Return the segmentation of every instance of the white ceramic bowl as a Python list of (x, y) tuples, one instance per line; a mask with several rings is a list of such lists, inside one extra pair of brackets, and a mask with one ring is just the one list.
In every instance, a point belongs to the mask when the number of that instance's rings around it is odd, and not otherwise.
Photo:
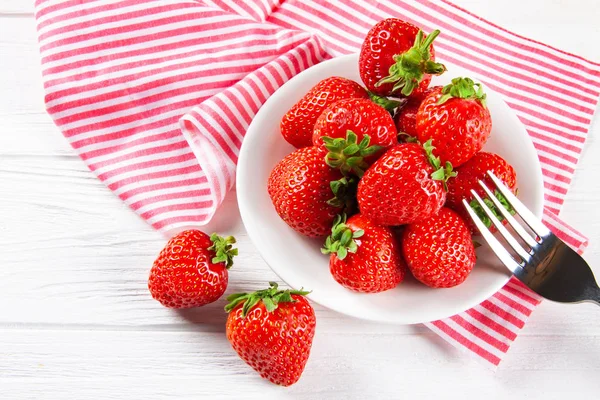
[[(358, 71), (358, 55), (354, 54), (329, 60), (304, 71), (289, 81), (273, 94), (262, 107), (249, 127), (241, 149), (237, 171), (237, 196), (242, 219), (251, 239), (266, 262), (291, 287), (312, 290), (308, 297), (319, 304), (344, 314), (368, 320), (400, 324), (414, 324), (445, 318), (477, 305), (500, 289), (511, 276), (485, 245), (478, 249), (478, 262), (468, 279), (458, 287), (447, 289), (431, 289), (419, 283), (409, 275), (397, 288), (378, 294), (359, 294), (346, 289), (337, 283), (329, 273), (328, 258), (320, 253), (321, 240), (313, 240), (296, 233), (278, 217), (267, 192), (267, 182), (271, 170), (283, 157), (295, 149), (280, 136), (279, 124), (282, 117), (309, 89), (322, 79), (332, 76), (341, 76), (361, 82)], [(484, 149), (501, 155), (516, 169), (520, 198), (536, 215), (541, 216), (543, 204), (543, 185), (540, 165), (534, 148), (526, 131), (514, 113), (497, 94), (486, 88), (488, 106), (493, 118), (493, 131)], [(443, 76), (433, 78), (432, 85), (448, 84), (453, 77), (474, 75), (446, 63), (448, 70)]]

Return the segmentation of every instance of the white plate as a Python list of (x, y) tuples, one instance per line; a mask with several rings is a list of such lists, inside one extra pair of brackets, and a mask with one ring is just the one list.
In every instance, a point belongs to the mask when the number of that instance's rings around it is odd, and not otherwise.
[[(308, 239), (296, 233), (278, 217), (267, 192), (267, 182), (271, 170), (283, 157), (294, 150), (280, 135), (279, 123), (283, 115), (315, 84), (326, 77), (341, 76), (361, 82), (358, 71), (358, 55), (354, 54), (329, 60), (304, 71), (286, 83), (269, 98), (252, 121), (242, 145), (237, 170), (237, 196), (242, 219), (251, 239), (266, 262), (291, 287), (313, 290), (308, 297), (313, 301), (341, 313), (368, 320), (400, 324), (413, 324), (431, 321), (454, 315), (480, 303), (501, 288), (511, 276), (485, 245), (479, 249), (477, 265), (466, 281), (457, 287), (448, 289), (431, 289), (419, 283), (410, 276), (396, 288), (379, 294), (359, 294), (346, 289), (334, 281), (329, 271), (328, 258), (320, 253), (321, 240)], [(492, 134), (484, 149), (503, 156), (516, 169), (520, 198), (536, 215), (541, 216), (543, 204), (543, 186), (541, 170), (536, 152), (525, 129), (516, 116), (499, 95), (486, 88), (488, 106), (492, 114), (493, 124)], [(432, 86), (448, 84), (453, 77), (474, 75), (446, 63), (448, 70), (443, 76), (433, 78)]]

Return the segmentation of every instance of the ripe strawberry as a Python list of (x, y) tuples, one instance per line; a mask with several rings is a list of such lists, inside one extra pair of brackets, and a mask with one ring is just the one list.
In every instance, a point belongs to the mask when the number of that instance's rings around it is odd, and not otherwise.
[[(517, 187), (516, 173), (512, 166), (501, 157), (495, 154), (486, 152), (479, 152), (457, 170), (458, 176), (454, 179), (448, 182), (448, 190), (446, 206), (452, 208), (466, 221), (472, 232), (477, 232), (477, 229), (462, 204), (462, 198), (467, 199), (485, 225), (494, 232), (495, 228), (492, 223), (483, 210), (473, 198), (470, 190), (475, 190), (484, 200), (501, 222), (504, 218), (487, 197), (485, 192), (477, 182), (481, 179), (491, 190), (494, 186), (493, 181), (487, 176), (486, 172), (491, 171), (514, 193), (516, 193)], [(514, 212), (500, 192), (495, 191), (495, 195), (505, 207), (509, 211)]]
[(277, 290), (277, 284), (270, 281), (270, 288), (252, 293), (231, 294), (227, 299), (230, 303), (224, 308), (229, 313), (226, 325), (226, 337), (240, 357), (263, 377), (276, 384), (284, 386), (290, 386), (299, 380), (308, 359), (315, 331), (316, 321), (314, 310), (304, 296), (309, 292), (292, 290)]
[(400, 249), (390, 228), (375, 224), (362, 215), (356, 214), (346, 221), (346, 215), (336, 217), (332, 230), (332, 234), (327, 239), (322, 250), (323, 254), (330, 254), (330, 270), (335, 280), (348, 289), (359, 292), (370, 293), (376, 293), (395, 288), (404, 278), (406, 267), (400, 253)]
[(433, 148), (430, 142), (426, 142), (422, 147), (416, 143), (403, 143), (392, 148), (379, 158), (365, 173), (358, 186), (357, 196), (360, 212), (375, 223), (382, 225), (401, 225), (419, 221), (436, 214), (445, 202), (446, 196), (444, 189), (446, 181), (455, 174), (449, 165), (442, 167), (438, 158), (432, 155)]
[(342, 172), (347, 175), (352, 170), (356, 175), (361, 176), (365, 169), (386, 149), (398, 143), (396, 130), (393, 119), (388, 111), (382, 107), (369, 100), (363, 99), (345, 99), (337, 102), (330, 106), (320, 115), (315, 124), (313, 136), (313, 145), (322, 146), (329, 150), (327, 163), (334, 168), (341, 168)]
[(278, 214), (291, 228), (304, 235), (311, 237), (323, 237), (327, 234), (336, 215), (342, 211), (343, 204), (333, 199), (337, 193), (332, 193), (332, 182), (341, 182), (342, 175), (340, 171), (329, 167), (325, 162), (326, 151), (320, 147), (312, 146), (296, 150), (280, 161), (271, 172), (268, 182), (268, 192)]
[(228, 283), (228, 269), (233, 265), (233, 257), (238, 254), (238, 250), (231, 247), (236, 242), (232, 236), (223, 238), (215, 234), (210, 236), (198, 230), (187, 230), (171, 238), (161, 252), (151, 268), (148, 284), (149, 289), (153, 297), (167, 307), (174, 308), (183, 308), (198, 307), (215, 301), (220, 298), (225, 291)]
[(385, 96), (394, 94), (407, 96), (420, 93), (427, 88), (431, 80), (431, 74), (436, 75), (442, 74), (446, 69), (444, 65), (435, 62), (435, 52), (432, 45), (433, 40), (439, 35), (440, 31), (436, 30), (426, 37), (418, 27), (399, 19), (391, 18), (381, 21), (372, 27), (366, 36), (361, 48), (359, 59), (359, 70), (361, 78), (367, 89), (376, 94)]
[(410, 270), (415, 278), (426, 285), (435, 288), (447, 288), (455, 286), (461, 283), (468, 277), (476, 262), (475, 250), (468, 227), (459, 215), (444, 206), (438, 214), (418, 223), (408, 225), (403, 233), (402, 244), (403, 255)]
[(281, 132), (285, 140), (297, 148), (311, 146), (313, 129), (316, 121), (320, 114), (330, 105), (342, 99), (353, 98), (369, 98), (367, 91), (357, 83), (351, 80), (340, 77), (330, 77), (319, 82), (286, 113), (282, 119), (280, 126)]
[(415, 137), (417, 136), (416, 127), (416, 114), (424, 98), (438, 88), (441, 86), (435, 86), (427, 89), (423, 92), (421, 96), (412, 96), (408, 97), (406, 103), (399, 108), (394, 116), (394, 120), (397, 131), (409, 135), (407, 136)]
[(443, 163), (449, 162), (456, 168), (466, 162), (476, 153), (481, 150), (490, 135), (492, 126), (491, 116), (485, 104), (486, 97), (480, 84), (476, 84), (469, 78), (454, 78), (451, 84), (436, 90), (426, 97), (417, 112), (416, 121), (417, 139), (422, 142), (430, 140), (437, 149), (436, 153)]

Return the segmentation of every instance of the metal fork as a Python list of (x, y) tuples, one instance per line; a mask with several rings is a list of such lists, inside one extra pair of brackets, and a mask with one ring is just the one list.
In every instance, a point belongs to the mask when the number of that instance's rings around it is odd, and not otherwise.
[(490, 188), (480, 179), (479, 184), (497, 209), (507, 221), (522, 242), (518, 241), (498, 219), (475, 190), (471, 190), (471, 194), (515, 253), (511, 254), (498, 239), (488, 229), (464, 198), (462, 202), (482, 235), (501, 262), (522, 282), (535, 292), (547, 299), (558, 302), (570, 303), (591, 302), (600, 305), (600, 289), (597, 284), (592, 271), (584, 259), (550, 231), (492, 172), (488, 171), (488, 175), (494, 183), (496, 188), (530, 229), (533, 235), (526, 230), (501, 203)]

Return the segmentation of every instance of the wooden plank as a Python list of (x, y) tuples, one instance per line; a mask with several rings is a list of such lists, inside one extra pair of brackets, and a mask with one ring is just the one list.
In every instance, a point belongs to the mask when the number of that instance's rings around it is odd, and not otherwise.
[(304, 399), (331, 398), (363, 399), (368, 397), (395, 398), (405, 393), (411, 398), (471, 399), (484, 395), (490, 399), (531, 398), (546, 392), (552, 398), (584, 398), (599, 388), (596, 377), (600, 369), (600, 344), (595, 337), (587, 336), (575, 338), (534, 336), (522, 338), (510, 356), (510, 362), (493, 374), (477, 363), (464, 359), (452, 349), (448, 350), (438, 338), (430, 333), (397, 337), (356, 334), (327, 333), (319, 329), (306, 370), (298, 384), (287, 389), (279, 388), (264, 381), (238, 358), (221, 332), (175, 332), (63, 330), (46, 330), (36, 331), (13, 329), (0, 331), (0, 385), (6, 393), (17, 393), (23, 397), (68, 398), (76, 392), (78, 398), (127, 398), (191, 396), (211, 395), (220, 398), (272, 398), (279, 396)]

